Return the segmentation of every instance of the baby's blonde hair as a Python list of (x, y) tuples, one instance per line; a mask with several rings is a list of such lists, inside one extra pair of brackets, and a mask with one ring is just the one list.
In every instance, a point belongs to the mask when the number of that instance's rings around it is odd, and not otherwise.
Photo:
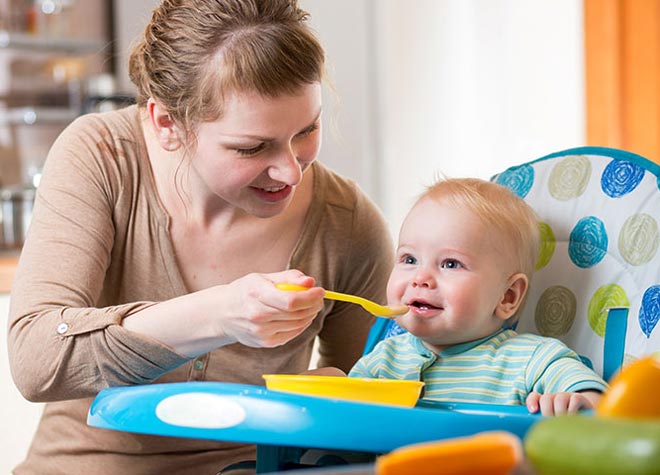
[(418, 201), (429, 198), (435, 200), (447, 202), (456, 206), (464, 208), (476, 214), (488, 227), (502, 237), (501, 242), (509, 246), (510, 253), (514, 260), (513, 265), (513, 272), (522, 272), (531, 279), (538, 257), (540, 242), (540, 236), (537, 216), (529, 205), (521, 198), (504, 186), (491, 182), (474, 178), (451, 178), (441, 180), (432, 185), (419, 197)]

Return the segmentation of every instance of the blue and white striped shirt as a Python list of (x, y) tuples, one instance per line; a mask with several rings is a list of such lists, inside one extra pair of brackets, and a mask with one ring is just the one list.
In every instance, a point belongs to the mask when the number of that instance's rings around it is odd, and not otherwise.
[(420, 339), (408, 333), (389, 338), (380, 342), (373, 351), (359, 360), (348, 375), (354, 377), (418, 380), (425, 382), (423, 400), (523, 405), (528, 394), (534, 391), (541, 393), (574, 392), (581, 390), (606, 391), (607, 385), (599, 376), (583, 364), (577, 354), (556, 339), (530, 334), (519, 334), (507, 328), (483, 339), (449, 347), (437, 354), (425, 347)]

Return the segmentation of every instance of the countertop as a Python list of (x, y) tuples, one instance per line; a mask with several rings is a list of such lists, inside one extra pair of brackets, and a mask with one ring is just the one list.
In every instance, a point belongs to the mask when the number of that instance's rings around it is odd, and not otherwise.
[(0, 294), (7, 294), (10, 292), (18, 261), (19, 253), (6, 251), (7, 252), (0, 252)]

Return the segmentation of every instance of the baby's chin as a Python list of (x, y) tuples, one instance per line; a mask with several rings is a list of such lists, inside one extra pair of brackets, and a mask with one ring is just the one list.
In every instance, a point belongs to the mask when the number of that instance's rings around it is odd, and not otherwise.
[(406, 314), (396, 320), (399, 325), (413, 335), (425, 341), (432, 342), (438, 340), (438, 335), (443, 330), (438, 329), (436, 325), (432, 325), (429, 319), (420, 318), (410, 314)]

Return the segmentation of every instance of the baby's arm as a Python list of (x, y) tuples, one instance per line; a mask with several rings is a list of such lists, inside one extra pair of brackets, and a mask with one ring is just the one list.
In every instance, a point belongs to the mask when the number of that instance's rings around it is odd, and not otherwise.
[(526, 405), (530, 413), (537, 413), (540, 409), (542, 415), (547, 416), (571, 413), (575, 413), (580, 409), (594, 409), (603, 394), (598, 391), (592, 390), (585, 390), (576, 392), (565, 392), (542, 394), (535, 392), (530, 393), (526, 400)]

